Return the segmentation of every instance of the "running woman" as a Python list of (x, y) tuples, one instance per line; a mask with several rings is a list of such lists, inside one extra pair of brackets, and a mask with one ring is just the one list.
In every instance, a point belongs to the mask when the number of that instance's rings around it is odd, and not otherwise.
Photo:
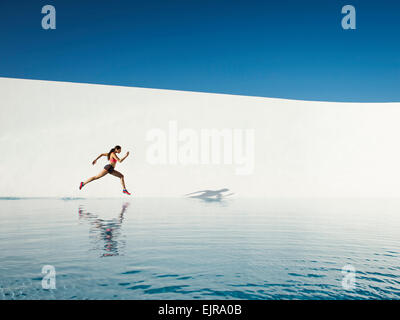
[(121, 181), (123, 188), (123, 193), (128, 195), (132, 195), (127, 191), (125, 184), (124, 177), (124, 175), (119, 172), (115, 170), (116, 163), (118, 162), (122, 162), (128, 157), (129, 153), (128, 151), (124, 157), (120, 159), (117, 155), (117, 154), (121, 152), (121, 147), (117, 145), (113, 148), (107, 153), (103, 153), (98, 156), (92, 163), (94, 165), (96, 164), (97, 160), (101, 158), (103, 156), (107, 156), (108, 160), (110, 161), (98, 175), (90, 178), (85, 182), (81, 182), (79, 188), (81, 190), (83, 186), (94, 180), (96, 180), (104, 176), (108, 173), (121, 179)]

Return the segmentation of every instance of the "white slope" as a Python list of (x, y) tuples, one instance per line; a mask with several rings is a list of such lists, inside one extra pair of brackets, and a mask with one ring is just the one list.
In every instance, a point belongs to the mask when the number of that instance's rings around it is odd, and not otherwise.
[[(82, 191), (77, 190), (79, 182), (100, 172), (106, 161), (99, 161), (95, 167), (91, 165), (92, 159), (119, 143), (123, 148), (122, 156), (128, 150), (132, 153), (124, 163), (116, 165), (125, 176), (128, 189), (137, 196), (179, 196), (200, 190), (215, 190), (226, 188), (239, 197), (400, 197), (400, 103), (333, 103), (300, 101), (254, 97), (98, 85), (0, 78), (0, 196), (113, 197), (122, 195), (118, 178), (107, 176), (86, 186)], [(249, 153), (248, 166), (254, 165), (254, 170), (238, 176), (239, 159), (234, 157), (231, 164), (189, 164), (175, 163), (151, 164), (147, 156), (155, 142), (145, 140), (149, 133), (166, 132), (167, 152), (173, 152), (174, 141), (168, 140), (171, 123), (177, 125), (178, 135), (188, 135), (194, 139), (200, 138), (201, 129), (254, 130), (254, 160)], [(178, 152), (187, 152), (195, 158), (193, 146), (185, 141), (178, 142)]]

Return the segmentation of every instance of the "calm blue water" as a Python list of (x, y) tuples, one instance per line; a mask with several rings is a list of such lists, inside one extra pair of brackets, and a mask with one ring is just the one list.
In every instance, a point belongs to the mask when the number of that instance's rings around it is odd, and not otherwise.
[[(197, 199), (65, 199), (0, 199), (0, 299), (396, 299), (400, 298), (400, 200), (302, 200), (234, 199), (208, 202)], [(42, 289), (42, 269), (43, 265), (53, 265), (56, 271), (56, 290)], [(342, 288), (342, 267), (349, 264), (355, 267), (355, 287), (351, 289)]]

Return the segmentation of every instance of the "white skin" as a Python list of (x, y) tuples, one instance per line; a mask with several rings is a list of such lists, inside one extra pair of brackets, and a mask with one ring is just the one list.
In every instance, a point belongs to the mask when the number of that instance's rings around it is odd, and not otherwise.
[[(125, 156), (121, 159), (116, 155), (121, 152), (121, 149), (116, 149), (115, 151), (111, 153), (110, 158), (110, 163), (115, 169), (116, 162), (111, 162), (111, 159), (115, 159), (116, 161), (121, 163), (122, 162), (128, 157), (129, 153), (128, 151)], [(109, 173), (108, 172), (105, 168), (99, 174), (88, 179), (84, 184), (85, 185), (92, 181), (99, 179)], [(123, 187), (123, 189), (126, 189), (124, 178), (124, 175), (117, 171), (115, 170), (110, 174), (117, 177), (121, 179), (121, 183)], [(94, 165), (96, 164), (97, 160), (104, 156), (106, 156), (107, 158), (108, 153), (102, 153), (91, 163)]]

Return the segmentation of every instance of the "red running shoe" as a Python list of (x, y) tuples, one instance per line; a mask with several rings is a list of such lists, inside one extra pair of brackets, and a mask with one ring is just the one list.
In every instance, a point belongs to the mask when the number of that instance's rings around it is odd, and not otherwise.
[(131, 195), (131, 193), (129, 193), (125, 188), (123, 191), (124, 194)]
[(84, 185), (83, 181), (82, 183), (81, 181), (79, 188), (80, 191)]

